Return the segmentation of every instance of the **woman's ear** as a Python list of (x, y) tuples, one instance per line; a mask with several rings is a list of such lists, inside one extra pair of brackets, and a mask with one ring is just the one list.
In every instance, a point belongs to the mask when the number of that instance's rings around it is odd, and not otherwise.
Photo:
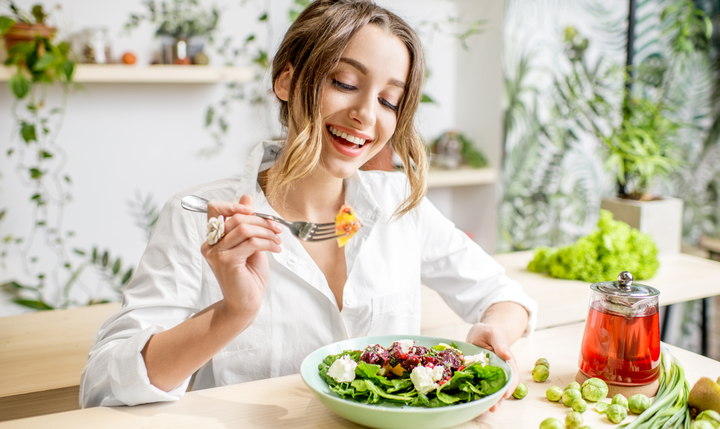
[(290, 85), (293, 73), (293, 67), (288, 63), (275, 80), (274, 85), (274, 90), (277, 97), (286, 102), (289, 100)]

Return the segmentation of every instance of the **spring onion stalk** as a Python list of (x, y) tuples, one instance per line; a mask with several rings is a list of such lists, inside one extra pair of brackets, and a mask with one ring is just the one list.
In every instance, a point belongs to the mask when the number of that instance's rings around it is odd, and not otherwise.
[(690, 421), (689, 410), (687, 403), (690, 387), (685, 377), (684, 369), (678, 360), (664, 347), (662, 351), (661, 360), (662, 370), (660, 374), (659, 388), (652, 405), (632, 422), (618, 427), (622, 429), (660, 429), (689, 428)]

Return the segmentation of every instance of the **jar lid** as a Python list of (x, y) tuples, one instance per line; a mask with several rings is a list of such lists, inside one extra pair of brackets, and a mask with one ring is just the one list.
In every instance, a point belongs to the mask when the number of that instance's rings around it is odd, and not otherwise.
[(594, 283), (591, 285), (591, 289), (597, 292), (599, 292), (608, 296), (641, 299), (658, 296), (660, 294), (659, 290), (649, 286), (640, 284), (633, 283), (633, 277), (631, 273), (623, 270), (618, 276), (618, 281), (609, 281)]

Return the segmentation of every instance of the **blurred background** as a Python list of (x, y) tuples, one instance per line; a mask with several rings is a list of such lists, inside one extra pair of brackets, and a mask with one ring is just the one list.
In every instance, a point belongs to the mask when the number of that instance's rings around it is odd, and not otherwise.
[[(408, 20), (420, 32), (426, 51), (429, 72), (416, 124), (434, 159), (428, 198), (491, 254), (571, 244), (595, 228), (603, 199), (622, 192), (637, 193), (644, 181), (618, 173), (619, 148), (611, 143), (630, 134), (646, 136), (663, 154), (645, 156), (637, 168), (658, 179), (646, 185), (650, 194), (682, 200), (680, 227), (683, 251), (711, 258), (720, 216), (720, 160), (718, 92), (718, 36), (719, 0), (385, 0), (377, 2)], [(0, 203), (1, 271), (0, 316), (118, 300), (139, 261), (160, 208), (169, 197), (191, 186), (240, 173), (250, 150), (261, 140), (281, 137), (275, 102), (269, 87), (268, 65), (285, 30), (308, 2), (301, 0), (191, 0), (103, 2), (75, 0), (47, 3), (22, 0), (1, 3), (0, 14), (52, 27), (53, 58), (37, 70), (54, 85), (40, 85), (16, 78), (13, 58), (33, 53), (7, 49), (1, 55), (9, 64), (0, 70)], [(720, 322), (715, 322), (715, 298), (679, 304), (668, 321), (669, 341), (699, 352), (704, 334), (712, 338), (709, 356), (720, 357)], [(381, 162), (367, 168), (395, 168)]]

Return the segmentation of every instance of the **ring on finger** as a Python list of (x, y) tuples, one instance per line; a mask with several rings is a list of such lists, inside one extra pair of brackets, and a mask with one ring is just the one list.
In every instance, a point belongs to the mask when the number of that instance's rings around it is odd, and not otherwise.
[(208, 220), (207, 227), (206, 235), (207, 241), (209, 245), (213, 245), (217, 243), (225, 234), (223, 233), (225, 232), (224, 217), (221, 215), (217, 217), (213, 217)]

